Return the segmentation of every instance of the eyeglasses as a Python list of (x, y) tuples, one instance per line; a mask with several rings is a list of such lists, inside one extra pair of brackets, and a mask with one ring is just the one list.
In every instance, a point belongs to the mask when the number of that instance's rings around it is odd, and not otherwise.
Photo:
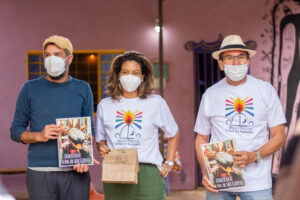
[(249, 57), (247, 54), (241, 54), (237, 56), (229, 55), (222, 57), (222, 59), (225, 63), (229, 64), (233, 64), (236, 57), (237, 59), (240, 63), (246, 63)]

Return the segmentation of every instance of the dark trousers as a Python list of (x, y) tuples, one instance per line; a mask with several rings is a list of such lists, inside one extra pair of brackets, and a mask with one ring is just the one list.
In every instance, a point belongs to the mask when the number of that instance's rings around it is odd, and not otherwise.
[(90, 178), (89, 173), (78, 173), (75, 171), (60, 172), (52, 171), (54, 172), (35, 171), (27, 168), (26, 178), (26, 182), (27, 188), (29, 195), (30, 200), (89, 200), (90, 184)]

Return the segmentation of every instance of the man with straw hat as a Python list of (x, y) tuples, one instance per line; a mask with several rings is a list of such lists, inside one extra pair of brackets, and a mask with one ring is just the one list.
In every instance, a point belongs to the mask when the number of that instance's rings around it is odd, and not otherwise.
[[(282, 147), (285, 143), (285, 132), (284, 125), (286, 121), (280, 100), (274, 88), (269, 83), (255, 78), (247, 73), (251, 59), (255, 55), (256, 51), (247, 48), (240, 36), (236, 35), (228, 35), (222, 42), (220, 50), (213, 52), (212, 57), (217, 60), (221, 70), (225, 72), (226, 77), (211, 87), (207, 89), (203, 95), (200, 105), (194, 131), (197, 133), (195, 144), (196, 151), (202, 174), (202, 184), (207, 188), (207, 200), (236, 199), (237, 195), (242, 200), (251, 199), (272, 200), (272, 180), (271, 176), (272, 154)], [(239, 187), (232, 187), (221, 191), (217, 189), (216, 185), (210, 182), (208, 176), (200, 147), (200, 145), (210, 142), (224, 141), (230, 139), (235, 139), (236, 143), (237, 151), (233, 153), (233, 162), (244, 170), (245, 186)]]

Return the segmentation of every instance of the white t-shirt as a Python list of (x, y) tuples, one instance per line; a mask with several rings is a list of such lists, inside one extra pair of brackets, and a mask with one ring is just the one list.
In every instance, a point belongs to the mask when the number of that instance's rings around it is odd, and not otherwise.
[[(269, 132), (268, 128), (286, 123), (285, 117), (280, 100), (273, 86), (266, 82), (247, 75), (247, 81), (243, 84), (236, 86), (229, 85), (225, 78), (206, 90), (202, 98), (195, 125), (194, 131), (202, 135), (207, 135), (211, 134), (210, 142), (222, 141), (229, 139), (236, 139), (237, 151), (253, 151), (258, 149), (269, 141)], [(258, 163), (252, 163), (248, 165), (243, 169), (247, 186), (243, 187), (229, 189), (225, 191), (253, 191), (267, 189), (272, 187), (271, 172), (272, 156), (268, 156)]]
[(161, 168), (162, 162), (163, 159), (159, 150), (158, 137), (158, 130), (160, 127), (168, 138), (174, 137), (178, 131), (178, 127), (172, 115), (168, 106), (163, 98), (158, 95), (150, 95), (145, 99), (136, 98), (128, 99), (121, 97), (120, 101), (114, 100), (110, 97), (104, 99), (98, 104), (96, 124), (96, 141), (106, 140), (108, 147), (112, 149), (129, 148), (137, 148), (139, 162), (155, 164), (159, 168)]

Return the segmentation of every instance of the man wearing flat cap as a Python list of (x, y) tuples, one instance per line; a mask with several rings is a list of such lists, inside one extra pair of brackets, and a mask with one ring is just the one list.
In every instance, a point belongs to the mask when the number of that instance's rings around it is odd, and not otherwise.
[[(222, 42), (220, 50), (213, 52), (212, 57), (217, 60), (221, 70), (225, 72), (226, 77), (206, 90), (202, 97), (196, 121), (194, 130), (197, 134), (195, 145), (198, 160), (200, 164), (202, 175), (202, 184), (207, 188), (207, 200), (235, 200), (237, 196), (242, 200), (254, 199), (265, 200), (272, 200), (272, 181), (271, 176), (272, 154), (281, 148), (285, 143), (285, 132), (284, 125), (286, 121), (281, 103), (275, 90), (269, 83), (255, 78), (247, 73), (251, 59), (255, 55), (255, 51), (247, 48), (239, 35), (228, 35)], [(243, 169), (245, 181), (245, 186), (237, 187), (232, 187), (222, 190), (218, 190), (216, 186), (209, 179), (201, 151), (200, 145), (210, 142), (225, 141), (223, 140), (235, 139), (237, 151), (232, 154), (234, 163)]]
[[(69, 67), (73, 58), (73, 48), (69, 39), (61, 36), (54, 35), (46, 39), (43, 44), (43, 52), (44, 64), (47, 74), (37, 79), (31, 80), (25, 83), (21, 89), (17, 100), (14, 118), (10, 129), (12, 141), (28, 144), (28, 165), (26, 177), (26, 182), (30, 200), (54, 200), (62, 199), (66, 200), (70, 199), (75, 200), (89, 199), (89, 195), (90, 177), (88, 171), (88, 165), (78, 164), (72, 168), (60, 168), (58, 164), (58, 154), (57, 139), (59, 135), (59, 127), (55, 125), (57, 118), (64, 118), (90, 116), (93, 120), (93, 99), (90, 87), (87, 82), (69, 76)], [(94, 128), (92, 124), (92, 131), (94, 136)], [(96, 165), (99, 162), (95, 161)]]

